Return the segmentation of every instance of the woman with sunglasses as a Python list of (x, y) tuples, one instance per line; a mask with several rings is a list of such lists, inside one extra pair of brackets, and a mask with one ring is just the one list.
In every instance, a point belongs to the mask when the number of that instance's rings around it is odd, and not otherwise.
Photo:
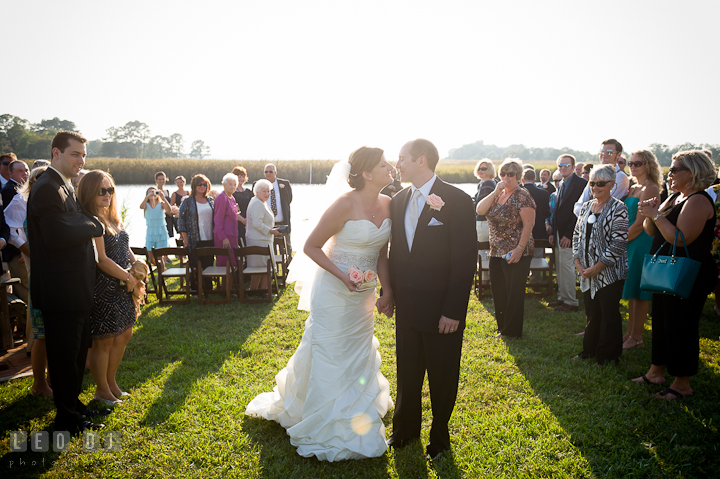
[[(488, 159), (482, 159), (477, 164), (475, 168), (475, 175), (479, 180), (477, 191), (474, 197), (474, 204), (476, 208), (480, 201), (489, 195), (495, 190), (496, 184), (494, 180), (496, 176), (495, 168), (492, 162)], [(485, 242), (489, 241), (489, 228), (486, 216), (482, 215), (476, 214), (476, 227), (478, 242)], [(482, 283), (486, 285), (489, 276), (489, 272), (482, 272)], [(487, 260), (488, 250), (480, 250), (479, 252), (483, 260)]]
[(594, 198), (582, 205), (573, 234), (573, 251), (575, 267), (580, 277), (580, 285), (583, 293), (587, 320), (583, 342), (583, 351), (576, 357), (583, 358), (595, 357), (598, 364), (602, 365), (612, 361), (617, 362), (622, 352), (622, 320), (619, 309), (619, 305), (627, 272), (627, 251), (628, 219), (627, 208), (624, 203), (612, 197), (611, 192), (615, 183), (616, 173), (613, 165), (601, 165), (591, 171), (589, 184)]
[(523, 170), (521, 160), (508, 158), (500, 166), (500, 181), (492, 193), (477, 203), (476, 213), (488, 217), (490, 249), (489, 270), (499, 337), (522, 337), (524, 310), (525, 287), (534, 250), (534, 241), (532, 234), (535, 218), (535, 203), (532, 197), (519, 183)]
[[(90, 331), (92, 339), (92, 347), (89, 353), (90, 370), (96, 384), (95, 399), (109, 406), (113, 406), (122, 402), (122, 398), (129, 395), (121, 390), (116, 381), (116, 373), (125, 351), (126, 346), (131, 338), (136, 320), (136, 312), (131, 293), (135, 289), (144, 286), (128, 270), (135, 258), (129, 246), (129, 237), (123, 226), (118, 210), (114, 181), (108, 173), (98, 170), (94, 170), (87, 173), (80, 182), (77, 192), (78, 199), (85, 213), (95, 216), (104, 224), (105, 232), (103, 237), (94, 238), (97, 255), (98, 274), (96, 276), (93, 307), (90, 314)], [(124, 281), (128, 284), (122, 287), (119, 281)]]
[(164, 248), (168, 247), (168, 235), (165, 217), (166, 213), (171, 215), (172, 209), (164, 194), (153, 186), (146, 190), (146, 196), (139, 207), (144, 211), (144, 216), (146, 223), (146, 247), (148, 254), (148, 260), (154, 264), (154, 259), (152, 253), (152, 248)]
[(714, 238), (715, 216), (714, 201), (705, 191), (715, 180), (717, 173), (711, 159), (700, 150), (679, 151), (673, 157), (669, 174), (674, 192), (659, 208), (657, 198), (641, 202), (638, 211), (645, 217), (644, 224), (645, 232), (654, 237), (650, 253), (669, 256), (678, 230), (683, 233), (684, 242), (678, 234), (676, 256), (685, 256), (686, 247), (690, 258), (700, 262), (700, 269), (695, 280), (690, 296), (686, 299), (664, 294), (653, 294), (651, 315), (652, 319), (652, 364), (647, 373), (632, 380), (649, 384), (665, 384), (664, 374), (666, 370), (675, 377), (671, 386), (654, 395), (672, 400), (691, 395), (693, 391), (690, 385), (690, 378), (697, 374), (699, 359), (699, 320), (707, 297), (713, 289), (717, 280), (717, 272), (711, 252), (711, 246)]
[(637, 214), (638, 206), (640, 202), (659, 196), (660, 191), (659, 187), (662, 177), (659, 162), (653, 153), (647, 150), (640, 150), (633, 153), (628, 164), (633, 181), (627, 196), (624, 201), (628, 210), (628, 275), (623, 288), (623, 299), (628, 299), (629, 304), (628, 313), (628, 328), (626, 333), (623, 337), (623, 349), (627, 350), (643, 344), (642, 334), (647, 315), (652, 294), (640, 290), (640, 283), (645, 255), (649, 253), (652, 243), (652, 238), (643, 231), (644, 216)]
[[(197, 266), (197, 260), (194, 254), (194, 249), (199, 246), (213, 246), (214, 213), (214, 199), (208, 194), (211, 187), (209, 179), (204, 174), (197, 174), (191, 180), (191, 190), (189, 195), (181, 204), (178, 215), (178, 230), (182, 236), (185, 247), (189, 249), (190, 264), (194, 271)], [(211, 266), (212, 256), (206, 256), (202, 260), (208, 263), (202, 263), (202, 267)], [(191, 277), (191, 289), (197, 289), (196, 272)]]

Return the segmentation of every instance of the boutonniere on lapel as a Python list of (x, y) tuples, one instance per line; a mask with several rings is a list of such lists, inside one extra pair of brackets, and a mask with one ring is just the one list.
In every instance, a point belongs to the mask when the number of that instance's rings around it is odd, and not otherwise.
[(440, 211), (441, 209), (445, 204), (441, 197), (440, 197), (435, 194), (430, 194), (427, 198), (426, 202), (432, 210)]
[(285, 187), (285, 185), (283, 184), (279, 184), (279, 188), (284, 189)]

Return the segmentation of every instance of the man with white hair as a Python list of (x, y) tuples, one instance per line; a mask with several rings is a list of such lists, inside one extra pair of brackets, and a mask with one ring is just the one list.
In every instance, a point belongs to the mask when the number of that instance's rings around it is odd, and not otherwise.
[(277, 178), (277, 170), (275, 164), (267, 164), (264, 168), (264, 173), (265, 177), (272, 185), (269, 198), (266, 202), (275, 216), (275, 225), (287, 225), (287, 229), (284, 232), (289, 252), (293, 251), (292, 250), (290, 232), (291, 234), (291, 217), (290, 204), (292, 201), (292, 189), (289, 181), (284, 179)]
[(551, 179), (551, 173), (549, 169), (542, 169), (540, 172), (540, 182), (537, 186), (545, 190), (550, 194), (555, 193), (556, 189)]

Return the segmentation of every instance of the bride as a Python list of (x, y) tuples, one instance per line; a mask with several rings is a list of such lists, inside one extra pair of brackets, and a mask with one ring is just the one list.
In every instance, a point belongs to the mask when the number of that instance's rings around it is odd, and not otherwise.
[(246, 408), (246, 414), (276, 421), (286, 429), (292, 444), (303, 457), (315, 456), (320, 460), (334, 461), (381, 456), (387, 449), (382, 418), (393, 404), (389, 394), (389, 383), (380, 371), (381, 360), (374, 331), (375, 284), (357, 286), (348, 273), (352, 266), (364, 273), (370, 270), (377, 273), (384, 290), (378, 304), (379, 311), (392, 306), (387, 249), (391, 226), (389, 197), (379, 194), (383, 187), (392, 182), (390, 173), (393, 168), (386, 160), (382, 149), (362, 147), (350, 154), (349, 161), (336, 164), (328, 180), (328, 189), (338, 175), (346, 180), (352, 189), (342, 195), (327, 209), (305, 243), (304, 253), (320, 267), (310, 268), (301, 266), (303, 258), (295, 258), (289, 274), (294, 277), (292, 269), (315, 270), (296, 290), (302, 289), (299, 309), (309, 305), (310, 313), (300, 345), (285, 367), (275, 377), (277, 384), (272, 391), (258, 395)]

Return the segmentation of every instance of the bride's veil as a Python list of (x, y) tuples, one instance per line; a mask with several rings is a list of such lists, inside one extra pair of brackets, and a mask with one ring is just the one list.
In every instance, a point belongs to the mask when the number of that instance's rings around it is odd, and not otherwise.
[[(316, 275), (320, 267), (300, 250), (294, 256), (289, 266), (287, 283), (295, 283), (294, 290), (300, 297), (297, 309), (310, 311), (310, 302), (313, 285)], [(347, 180), (350, 174), (351, 166), (348, 160), (338, 162), (334, 165), (323, 189), (322, 198), (327, 201), (327, 206), (331, 205), (343, 194), (351, 190)], [(310, 232), (314, 229), (325, 210), (320, 210), (310, 221)]]

